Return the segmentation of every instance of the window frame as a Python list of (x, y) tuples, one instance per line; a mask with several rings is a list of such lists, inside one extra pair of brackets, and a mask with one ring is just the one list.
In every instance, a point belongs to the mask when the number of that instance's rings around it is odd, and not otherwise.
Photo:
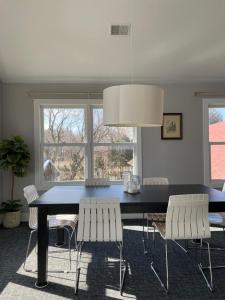
[(210, 142), (209, 139), (209, 108), (212, 107), (225, 107), (225, 99), (221, 98), (220, 99), (216, 98), (206, 98), (208, 99), (203, 99), (203, 156), (204, 178), (204, 184), (208, 186), (218, 188), (222, 187), (225, 180), (221, 179), (212, 180), (211, 177), (211, 149), (210, 145), (225, 145), (225, 142)]
[[(52, 182), (48, 182), (44, 180), (42, 169), (43, 165), (43, 148), (45, 143), (42, 142), (43, 138), (43, 109), (50, 107), (63, 107), (84, 108), (85, 112), (85, 123), (86, 139), (87, 139), (85, 143), (70, 143), (69, 146), (84, 146), (85, 152), (85, 171), (84, 178), (94, 178), (93, 165), (93, 154), (94, 146), (105, 146), (103, 145), (110, 146), (114, 144), (110, 143), (94, 143), (92, 137), (93, 139), (92, 131), (93, 133), (93, 109), (102, 107), (103, 103), (102, 99), (53, 99), (34, 99), (34, 128), (35, 150), (35, 184), (37, 188), (41, 190), (45, 190), (56, 185), (83, 185), (85, 181), (80, 181)], [(134, 146), (134, 157), (137, 159), (134, 159), (134, 173), (141, 177), (142, 173), (141, 136), (141, 129), (137, 127), (136, 132), (136, 143), (119, 143), (122, 145), (126, 144)], [(121, 184), (121, 181), (109, 181), (113, 184)], [(63, 143), (62, 146), (66, 146), (68, 144)]]

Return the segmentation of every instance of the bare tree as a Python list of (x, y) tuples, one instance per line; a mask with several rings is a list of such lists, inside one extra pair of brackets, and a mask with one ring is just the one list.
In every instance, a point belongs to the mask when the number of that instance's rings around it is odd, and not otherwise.
[(51, 160), (55, 163), (57, 162), (57, 168), (62, 170), (68, 174), (68, 167), (65, 163), (61, 168), (59, 158), (64, 159), (63, 155), (67, 157), (65, 158), (73, 161), (70, 164), (70, 173), (69, 178), (64, 179), (74, 179), (80, 169), (79, 165), (81, 165), (83, 160), (84, 160), (84, 156), (82, 152), (82, 148), (78, 148), (80, 149), (74, 153), (69, 154), (70, 151), (63, 151), (63, 147), (59, 147), (58, 144), (69, 143), (74, 143), (79, 142), (81, 143), (85, 141), (85, 125), (84, 120), (83, 111), (79, 109), (74, 109), (48, 108), (50, 109), (45, 109), (45, 113), (44, 117), (45, 121), (45, 127), (47, 123), (47, 127), (45, 130), (45, 143), (52, 143), (57, 145), (52, 151), (46, 149), (46, 154), (51, 156)]
[(83, 118), (83, 114), (80, 110), (72, 109), (74, 110), (69, 109), (52, 108), (45, 109), (45, 114), (44, 116), (45, 120), (45, 124), (49, 126), (45, 131), (45, 143), (60, 143), (65, 142), (63, 143), (70, 142), (83, 142), (85, 137), (85, 128)]
[(110, 127), (106, 126), (103, 125), (103, 115), (102, 110), (98, 109), (96, 109), (94, 113), (94, 117), (93, 132), (93, 141), (96, 143), (103, 142), (107, 142), (107, 138), (110, 138)]
[[(53, 144), (53, 146), (49, 146), (45, 148), (45, 158), (53, 161), (60, 173), (61, 180), (66, 180), (83, 179), (84, 175), (84, 146), (76, 147), (75, 149), (68, 144), (68, 148), (65, 144), (78, 143), (84, 143), (86, 140), (85, 129), (85, 118), (83, 109), (59, 108), (46, 108), (44, 111), (44, 142), (47, 144)], [(108, 127), (103, 125), (103, 109), (94, 109), (93, 118), (93, 139), (94, 143), (106, 143), (131, 142), (130, 138), (126, 128)], [(122, 151), (108, 150), (100, 150), (100, 155), (98, 154), (95, 158), (95, 173), (107, 174), (112, 171), (118, 173), (118, 170), (121, 176), (123, 168), (128, 166), (128, 162), (131, 158), (130, 151)], [(63, 147), (59, 147), (61, 143)]]
[(219, 111), (215, 108), (210, 108), (209, 111), (209, 123), (212, 124), (220, 122), (224, 121), (223, 120), (223, 116), (220, 111)]

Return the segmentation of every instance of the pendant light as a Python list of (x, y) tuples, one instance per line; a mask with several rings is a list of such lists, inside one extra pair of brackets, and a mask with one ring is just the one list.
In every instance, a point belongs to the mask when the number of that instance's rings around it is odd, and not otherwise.
[[(164, 93), (163, 89), (155, 85), (133, 84), (133, 61), (130, 59), (130, 72), (131, 84), (111, 86), (103, 90), (103, 124), (109, 126), (132, 127), (157, 127), (162, 126), (163, 115)], [(133, 34), (131, 31), (131, 25), (124, 25), (118, 26), (114, 25), (113, 31), (111, 27), (111, 33), (120, 35), (121, 33), (129, 35), (130, 49), (130, 58), (132, 57), (133, 39)]]
[(128, 85), (122, 85), (114, 86), (107, 88), (103, 91), (103, 119), (104, 125), (110, 126), (131, 127), (157, 127), (162, 126), (163, 113), (164, 93), (163, 89), (155, 85), (130, 84)]

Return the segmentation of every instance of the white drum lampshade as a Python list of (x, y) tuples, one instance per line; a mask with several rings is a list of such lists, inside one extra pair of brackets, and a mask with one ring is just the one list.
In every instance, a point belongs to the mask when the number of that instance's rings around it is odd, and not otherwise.
[(107, 88), (103, 91), (103, 119), (104, 125), (112, 126), (129, 127), (157, 127), (162, 126), (163, 114), (164, 94), (163, 89), (157, 86), (149, 85), (132, 84), (130, 85), (126, 85), (114, 86)]
[(119, 120), (119, 106), (120, 94), (120, 90), (117, 85), (113, 87), (111, 87), (104, 89), (103, 94), (103, 121), (104, 125), (114, 126), (118, 126)]

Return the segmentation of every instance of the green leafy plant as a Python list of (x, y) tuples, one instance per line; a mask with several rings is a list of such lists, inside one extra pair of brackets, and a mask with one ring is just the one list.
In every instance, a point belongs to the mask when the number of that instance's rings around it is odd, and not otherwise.
[(5, 208), (0, 208), (0, 215), (5, 213)]
[(22, 205), (20, 204), (20, 200), (9, 200), (7, 201), (2, 203), (3, 208), (3, 212), (14, 212), (19, 210)]
[(27, 174), (28, 167), (30, 160), (30, 154), (28, 146), (24, 142), (23, 138), (20, 136), (15, 136), (10, 139), (3, 139), (0, 143), (0, 168), (7, 171), (11, 172), (11, 195), (10, 200), (4, 203), (3, 204), (4, 209), (8, 211), (17, 211), (21, 207), (20, 200), (14, 200), (14, 185), (15, 177), (23, 177)]

